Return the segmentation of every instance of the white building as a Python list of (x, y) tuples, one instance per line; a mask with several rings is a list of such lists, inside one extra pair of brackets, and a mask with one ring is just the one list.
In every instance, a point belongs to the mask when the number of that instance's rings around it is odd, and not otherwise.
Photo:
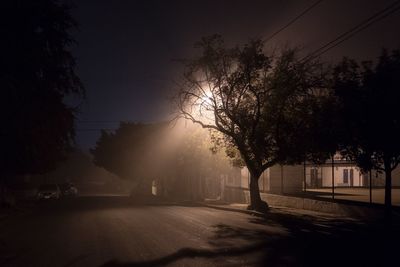
[[(259, 180), (259, 188), (261, 193), (284, 194), (299, 194), (307, 189), (320, 188), (331, 188), (333, 183), (334, 187), (370, 187), (369, 179), (370, 175), (362, 173), (358, 167), (353, 163), (344, 159), (338, 154), (334, 156), (333, 165), (330, 159), (325, 164), (317, 165), (308, 163), (301, 165), (276, 165), (264, 171)], [(247, 168), (241, 168), (240, 176), (230, 177), (225, 177), (222, 182), (222, 186), (223, 198), (228, 201), (246, 202), (246, 194), (249, 189), (250, 175)], [(385, 184), (385, 175), (383, 172), (371, 171), (372, 187), (383, 187)], [(400, 166), (392, 172), (392, 186), (396, 187), (400, 186)]]
[(352, 162), (345, 159), (338, 154), (336, 154), (333, 161), (329, 160), (323, 164), (319, 165), (311, 164), (305, 164), (305, 188), (317, 188), (332, 187), (332, 183), (336, 187), (359, 187), (368, 186), (368, 175), (363, 174), (357, 166)]

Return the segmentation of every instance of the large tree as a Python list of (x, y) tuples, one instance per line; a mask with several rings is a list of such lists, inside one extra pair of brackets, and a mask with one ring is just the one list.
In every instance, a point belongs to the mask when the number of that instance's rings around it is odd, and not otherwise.
[[(298, 146), (301, 142), (302, 124), (300, 116), (294, 116), (298, 110), (307, 107), (306, 102), (316, 96), (316, 90), (323, 88), (323, 70), (322, 66), (313, 61), (302, 62), (297, 56), (296, 50), (286, 50), (278, 54), (267, 56), (263, 51), (264, 47), (262, 41), (258, 40), (251, 41), (243, 46), (228, 48), (220, 36), (216, 35), (209, 37), (203, 38), (197, 45), (201, 53), (196, 57), (185, 61), (185, 69), (183, 82), (180, 87), (177, 99), (179, 112), (179, 116), (201, 125), (202, 127), (212, 129), (223, 134), (224, 144), (227, 148), (231, 157), (236, 157), (237, 152), (250, 173), (250, 192), (251, 202), (249, 208), (264, 211), (268, 208), (267, 204), (260, 199), (258, 180), (263, 171), (277, 163), (294, 162), (304, 158), (305, 148), (299, 153)], [(288, 117), (297, 118), (291, 121)]]
[(172, 126), (166, 123), (149, 124), (122, 122), (119, 128), (114, 132), (103, 131), (95, 147), (91, 152), (94, 157), (94, 163), (117, 175), (121, 178), (132, 181), (136, 186), (133, 193), (138, 194), (150, 194), (150, 183), (154, 181), (158, 182), (158, 194), (179, 199), (196, 199), (205, 197), (205, 178), (219, 177), (222, 173), (226, 174), (231, 170), (228, 160), (220, 154), (212, 154), (210, 150), (210, 144), (208, 132), (198, 126), (190, 125), (185, 126), (179, 125)]
[(62, 159), (73, 144), (74, 134), (74, 119), (75, 109), (65, 104), (65, 98), (72, 94), (79, 97), (83, 96), (84, 92), (83, 87), (75, 72), (75, 61), (70, 49), (75, 42), (70, 32), (76, 28), (76, 23), (70, 14), (70, 7), (60, 1), (52, 0), (39, 0), (35, 1), (25, 0), (6, 0), (1, 3), (0, 19), (1, 29), (1, 40), (0, 45), (1, 55), (0, 64), (1, 110), (0, 155), (1, 174), (10, 177), (32, 173), (40, 173), (48, 170), (55, 166), (56, 162)]
[(153, 172), (157, 164), (158, 154), (156, 150), (166, 128), (164, 124), (149, 124), (125, 122), (121, 122), (119, 128), (114, 132), (110, 132), (103, 130), (99, 139), (96, 143), (96, 147), (90, 151), (94, 157), (94, 163), (117, 175), (122, 179), (139, 180), (145, 177), (150, 177), (154, 176)]
[(340, 115), (342, 119), (342, 133), (339, 141), (342, 153), (355, 160), (362, 169), (367, 170), (374, 169), (385, 172), (385, 205), (388, 211), (391, 207), (392, 172), (400, 162), (400, 144), (399, 140), (400, 132), (400, 114), (398, 106), (400, 102), (400, 51), (396, 50), (389, 53), (385, 49), (375, 64), (371, 61), (367, 61), (360, 64), (354, 60), (345, 59), (336, 66), (334, 73), (334, 87), (338, 99)]

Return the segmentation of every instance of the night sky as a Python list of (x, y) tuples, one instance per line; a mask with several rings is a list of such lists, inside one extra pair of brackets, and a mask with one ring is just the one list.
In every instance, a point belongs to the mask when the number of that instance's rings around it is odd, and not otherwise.
[[(80, 31), (73, 34), (79, 44), (72, 50), (77, 60), (77, 71), (86, 88), (88, 98), (80, 106), (77, 125), (77, 142), (80, 147), (86, 150), (94, 145), (99, 135), (99, 128), (116, 128), (121, 120), (149, 122), (161, 120), (168, 115), (168, 100), (172, 93), (173, 84), (171, 80), (178, 80), (182, 69), (176, 59), (186, 58), (193, 54), (193, 44), (203, 36), (217, 33), (222, 35), (228, 43), (235, 44), (242, 43), (253, 37), (260, 37), (266, 39), (314, 3), (317, 0), (303, 1), (274, 1), (270, 0), (224, 1), (173, 1), (161, 0), (157, 1), (109, 0), (75, 1), (76, 7), (72, 13), (80, 26)], [(395, 1), (391, 0), (368, 1), (364, 0), (324, 0), (295, 22), (266, 43), (267, 50), (287, 45), (292, 46), (302, 46), (306, 52), (312, 52), (362, 21)], [(364, 30), (322, 56), (328, 61), (334, 61), (346, 55), (358, 59), (372, 59), (378, 55), (383, 47), (391, 49), (400, 47), (399, 27), (400, 23), (400, 10)]]

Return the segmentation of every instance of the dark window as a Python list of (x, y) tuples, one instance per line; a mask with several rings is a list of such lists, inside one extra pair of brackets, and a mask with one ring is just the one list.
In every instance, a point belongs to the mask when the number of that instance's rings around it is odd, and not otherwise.
[(311, 169), (311, 187), (313, 187), (314, 188), (318, 186), (318, 169)]
[(313, 179), (313, 180), (318, 178), (318, 169), (311, 169), (311, 179)]
[(354, 186), (354, 170), (352, 169), (350, 169), (350, 186)]
[(349, 174), (348, 169), (344, 169), (343, 172), (343, 183), (347, 184), (348, 182)]

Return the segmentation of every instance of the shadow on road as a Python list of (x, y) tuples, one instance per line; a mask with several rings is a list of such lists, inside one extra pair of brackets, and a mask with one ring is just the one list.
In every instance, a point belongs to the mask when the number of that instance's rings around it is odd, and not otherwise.
[(264, 247), (265, 247), (264, 243), (260, 243), (243, 247), (235, 248), (225, 248), (207, 249), (185, 248), (178, 250), (178, 251), (163, 257), (152, 260), (145, 261), (129, 262), (119, 262), (115, 260), (105, 263), (102, 267), (125, 267), (148, 266), (164, 266), (171, 263), (175, 262), (181, 259), (188, 258), (214, 258), (232, 256), (238, 256), (262, 249)]
[(69, 211), (69, 210), (74, 212), (79, 211), (97, 210), (108, 209), (116, 209), (136, 207), (156, 206), (160, 206), (183, 205), (169, 200), (152, 197), (144, 198), (134, 198), (127, 196), (118, 196), (114, 195), (112, 196), (81, 196), (73, 198), (68, 198), (56, 200), (38, 201), (36, 203), (36, 209), (41, 210), (47, 212), (51, 212), (55, 213), (60, 212), (64, 213)]
[[(245, 224), (241, 227), (230, 225), (228, 221), (212, 225), (212, 234), (208, 239), (209, 248), (184, 247), (170, 254), (157, 258), (142, 261), (126, 262), (121, 262), (116, 259), (106, 262), (102, 266), (120, 267), (125, 266), (163, 266), (187, 259), (209, 259), (217, 262), (216, 266), (232, 266), (232, 259), (243, 260), (245, 266), (379, 266), (397, 266), (397, 246), (393, 245), (400, 241), (400, 229), (399, 224), (388, 225), (381, 222), (371, 222), (365, 223), (348, 219), (296, 214), (275, 209), (271, 209), (269, 213), (263, 216), (240, 215), (252, 225)], [(176, 203), (154, 199), (145, 201), (133, 200), (126, 196), (94, 196), (39, 203), (37, 207), (41, 210), (59, 212), (97, 210), (102, 209), (139, 208), (149, 206), (183, 206), (196, 207), (194, 203)]]
[[(249, 261), (243, 265), (250, 266), (378, 266), (397, 266), (396, 244), (400, 236), (400, 229), (397, 224), (389, 226), (379, 222), (372, 224), (343, 219), (324, 218), (307, 215), (290, 214), (272, 210), (266, 217), (249, 216), (248, 221), (254, 225), (254, 229), (243, 228), (226, 224), (218, 224), (213, 226), (213, 234), (209, 241), (211, 249), (183, 248), (166, 256), (145, 261), (127, 262), (120, 262), (116, 260), (110, 261), (101, 266), (107, 267), (152, 266), (163, 266), (188, 258), (220, 259), (218, 266), (232, 266), (226, 258), (239, 258)], [(247, 244), (237, 247), (233, 244)]]
[(397, 258), (394, 243), (400, 236), (400, 229), (398, 224), (389, 224), (382, 222), (365, 223), (343, 219), (335, 219), (323, 218), (306, 215), (300, 216), (296, 215), (275, 213), (272, 212), (269, 217), (265, 219), (259, 218), (250, 218), (251, 222), (258, 224), (269, 225), (276, 223), (286, 228), (289, 234), (285, 237), (277, 240), (268, 245), (270, 249), (269, 253), (264, 253), (262, 261), (266, 263), (270, 266), (383, 266), (397, 266)]

